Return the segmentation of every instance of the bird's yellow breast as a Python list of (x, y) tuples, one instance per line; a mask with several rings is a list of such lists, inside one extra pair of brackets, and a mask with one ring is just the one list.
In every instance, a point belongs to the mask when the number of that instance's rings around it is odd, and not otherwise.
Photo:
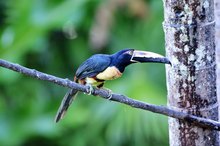
[(113, 67), (109, 67), (107, 68), (102, 72), (97, 75), (96, 78), (100, 80), (112, 80), (118, 78), (122, 76), (122, 74), (116, 67), (112, 66)]

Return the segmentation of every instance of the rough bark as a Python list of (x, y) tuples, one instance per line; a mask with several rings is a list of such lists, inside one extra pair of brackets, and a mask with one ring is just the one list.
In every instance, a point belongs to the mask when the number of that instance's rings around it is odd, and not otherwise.
[[(216, 28), (215, 26), (216, 32), (215, 38), (216, 46), (216, 56), (217, 68), (216, 73), (217, 71), (217, 95), (219, 106), (220, 104), (220, 0), (215, 0), (215, 14)], [(219, 120), (220, 118), (220, 107), (219, 109)], [(219, 134), (219, 138), (220, 140), (220, 136)]]
[[(215, 49), (214, 8), (214, 0), (164, 0), (164, 9), (165, 13), (164, 18), (164, 26), (166, 46), (166, 52), (173, 65), (172, 67), (167, 67), (168, 105), (172, 108), (198, 116), (215, 120), (218, 120), (218, 106), (216, 94), (216, 72)], [(218, 132), (193, 126), (191, 123), (172, 118), (169, 118), (169, 128), (170, 146), (192, 146), (219, 145)]]

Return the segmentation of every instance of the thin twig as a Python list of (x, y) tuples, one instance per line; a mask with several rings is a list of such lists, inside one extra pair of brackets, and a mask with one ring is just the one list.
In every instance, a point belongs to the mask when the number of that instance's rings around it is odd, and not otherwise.
[[(206, 119), (201, 117), (199, 117), (182, 112), (177, 111), (169, 108), (165, 106), (160, 106), (154, 105), (129, 98), (123, 95), (117, 94), (112, 94), (112, 98), (110, 100), (122, 103), (130, 106), (136, 108), (145, 110), (175, 118), (189, 122), (197, 126), (199, 126), (205, 128), (216, 130), (220, 131), (220, 123), (216, 121), (210, 119)], [(22, 66), (18, 64), (16, 64), (0, 59), (0, 66), (20, 73), (37, 79), (52, 82), (61, 86), (62, 86), (75, 89), (82, 92), (87, 92), (87, 86), (81, 85), (69, 80), (70, 79), (63, 79), (55, 76), (40, 72), (34, 69), (30, 69)], [(109, 97), (109, 91), (102, 89), (94, 89), (94, 91), (93, 95), (98, 95), (103, 98), (108, 99)]]

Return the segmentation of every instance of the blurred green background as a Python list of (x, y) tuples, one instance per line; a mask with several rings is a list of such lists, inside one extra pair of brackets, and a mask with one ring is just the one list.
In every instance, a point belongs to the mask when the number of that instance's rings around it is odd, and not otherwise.
[[(4, 59), (60, 77), (73, 79), (74, 73), (79, 65), (86, 59), (93, 54), (98, 53), (113, 53), (124, 48), (132, 48), (156, 52), (164, 55), (164, 38), (162, 26), (163, 16), (163, 5), (161, 0), (68, 0), (64, 1), (58, 0), (0, 0), (0, 58)], [(139, 110), (117, 103), (108, 101), (97, 97), (85, 95), (80, 93), (75, 101), (71, 106), (65, 118), (58, 124), (54, 124), (54, 117), (65, 92), (69, 89), (46, 82), (41, 81), (1, 68), (0, 71), (0, 145), (5, 146), (35, 146), (39, 145), (46, 146), (101, 146), (105, 145), (112, 146), (164, 146), (168, 145), (168, 134), (167, 117), (153, 113)], [(166, 92), (165, 69), (164, 64), (136, 64), (128, 67), (121, 79), (105, 83), (105, 87), (111, 89), (113, 92), (123, 94), (136, 99), (159, 105), (166, 105)]]

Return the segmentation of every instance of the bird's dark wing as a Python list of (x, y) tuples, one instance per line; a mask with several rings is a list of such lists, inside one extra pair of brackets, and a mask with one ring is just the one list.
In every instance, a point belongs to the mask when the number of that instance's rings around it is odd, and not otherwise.
[(97, 75), (99, 73), (103, 71), (108, 67), (109, 67), (110, 63), (111, 63), (111, 59), (110, 55), (98, 54), (92, 56), (91, 57), (82, 63), (79, 67), (76, 72), (76, 77), (79, 79), (83, 79), (87, 77), (93, 77)]

